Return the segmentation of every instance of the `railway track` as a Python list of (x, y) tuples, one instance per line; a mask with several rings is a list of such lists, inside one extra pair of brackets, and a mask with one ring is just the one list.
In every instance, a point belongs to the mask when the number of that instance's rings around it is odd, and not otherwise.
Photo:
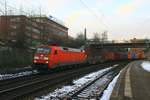
[(64, 95), (61, 96), (49, 97), (53, 100), (82, 100), (99, 99), (100, 95), (102, 95), (103, 91), (104, 91), (112, 80), (119, 72), (121, 68), (118, 69), (117, 67), (113, 67), (112, 69), (106, 71), (102, 74), (101, 74), (98, 76), (93, 80), (88, 82), (82, 86), (78, 88), (77, 88), (70, 92)]
[(103, 67), (100, 67), (105, 65), (100, 64), (102, 65), (94, 65), (87, 67), (82, 68), (74, 70), (69, 70), (62, 72), (50, 74), (44, 75), (38, 75), (23, 77), (13, 79), (9, 80), (5, 80), (0, 82), (0, 96), (1, 100), (14, 100), (12, 99), (16, 100), (18, 98), (23, 97), (29, 94), (37, 91), (48, 86), (52, 86), (68, 80), (78, 76), (80, 76), (79, 73), (86, 74), (92, 71), (95, 71)]
[(81, 88), (77, 91), (73, 93), (69, 96), (69, 98), (74, 99), (81, 99), (79, 100), (88, 99), (94, 99), (98, 100), (102, 94), (103, 92), (109, 84), (113, 79), (119, 72), (120, 71), (116, 70), (116, 68), (115, 68), (111, 70), (106, 72), (102, 75), (98, 77), (94, 80), (92, 82), (88, 83), (83, 87)]

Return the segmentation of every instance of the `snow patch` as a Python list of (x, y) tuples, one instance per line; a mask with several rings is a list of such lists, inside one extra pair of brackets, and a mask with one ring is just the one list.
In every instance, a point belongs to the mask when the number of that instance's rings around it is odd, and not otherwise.
[(106, 90), (104, 90), (103, 94), (100, 99), (101, 100), (109, 100), (114, 87), (117, 81), (120, 74), (120, 72), (112, 81), (108, 86)]
[(31, 75), (32, 74), (37, 73), (37, 71), (23, 71), (25, 72), (21, 72), (13, 74), (0, 74), (0, 80), (4, 80), (8, 79), (15, 78), (23, 76)]
[(115, 67), (119, 66), (119, 64), (114, 64), (116, 65), (112, 65)]
[(88, 83), (92, 81), (103, 74), (104, 72), (108, 71), (113, 68), (115, 67), (110, 67), (108, 68), (107, 68), (100, 70), (96, 72), (94, 72), (83, 77), (76, 80), (73, 80), (73, 85), (69, 86), (63, 86), (62, 88), (58, 89), (57, 89), (53, 92), (49, 93), (47, 96), (43, 96), (35, 98), (35, 100), (54, 100), (52, 99), (57, 100), (56, 98), (58, 98), (58, 99), (66, 96), (70, 93), (72, 93), (82, 87)]
[(144, 61), (141, 65), (143, 69), (149, 72), (150, 72), (150, 62), (146, 61)]

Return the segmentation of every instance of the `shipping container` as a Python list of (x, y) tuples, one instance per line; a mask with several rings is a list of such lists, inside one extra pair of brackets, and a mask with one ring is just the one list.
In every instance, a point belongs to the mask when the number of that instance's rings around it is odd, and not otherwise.
[(144, 58), (144, 52), (138, 52), (137, 55), (137, 59), (141, 59)]
[(114, 58), (114, 56), (113, 52), (105, 52), (104, 54), (104, 58), (106, 61), (111, 60), (115, 59)]
[(114, 55), (114, 60), (120, 60), (120, 53), (119, 52), (115, 52)]
[(105, 55), (103, 56), (105, 60), (124, 60), (128, 59), (127, 53), (123, 53), (122, 51), (122, 53), (118, 52), (114, 51), (116, 52), (106, 52), (102, 55)]
[(128, 58), (130, 61), (131, 57), (131, 52), (128, 52)]
[(144, 49), (142, 48), (132, 48), (128, 51), (131, 52), (137, 52), (135, 53), (140, 52), (144, 51)]
[(144, 58), (144, 50), (142, 49), (137, 49), (137, 50), (133, 52), (133, 51), (130, 50), (128, 53), (128, 59), (132, 59), (132, 60), (136, 59), (140, 59)]
[(136, 53), (134, 52), (132, 52), (131, 55), (131, 60), (133, 60), (137, 59)]
[(127, 60), (128, 58), (128, 53), (126, 52), (122, 52), (124, 53), (120, 53), (120, 60)]

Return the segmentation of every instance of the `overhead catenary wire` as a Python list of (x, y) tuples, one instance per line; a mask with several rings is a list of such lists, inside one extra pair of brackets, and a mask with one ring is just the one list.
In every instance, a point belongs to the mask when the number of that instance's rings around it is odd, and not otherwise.
[[(32, 11), (31, 12), (30, 11), (29, 12), (27, 12), (23, 10), (23, 7), (20, 8), (19, 9), (12, 6), (8, 4), (6, 0), (4, 2), (0, 1), (0, 12), (2, 15), (6, 15), (6, 12), (7, 12), (7, 15), (20, 15), (21, 14), (21, 15), (27, 15), (27, 16), (30, 16), (34, 14), (31, 14)], [(13, 11), (13, 14), (12, 14), (12, 11)], [(6, 9), (6, 8), (8, 8)], [(9, 11), (11, 11), (9, 12)], [(11, 13), (10, 12), (11, 12)]]
[(89, 7), (88, 6), (83, 0), (79, 0), (84, 7), (87, 8), (90, 13), (97, 19), (102, 23), (100, 24), (103, 24), (108, 31), (109, 27), (109, 26), (104, 23), (102, 19), (101, 21), (102, 18), (98, 17), (100, 16), (96, 14), (94, 10), (93, 10)]

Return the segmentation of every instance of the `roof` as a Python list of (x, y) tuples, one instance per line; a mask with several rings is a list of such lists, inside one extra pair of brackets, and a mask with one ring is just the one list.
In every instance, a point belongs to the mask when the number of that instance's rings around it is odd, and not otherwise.
[(60, 26), (68, 30), (68, 28), (64, 25), (60, 23), (48, 18), (47, 16), (32, 16), (33, 19), (36, 18), (46, 19), (47, 20)]
[(45, 19), (55, 24), (56, 24), (61, 27), (65, 28), (67, 30), (69, 29), (64, 25), (51, 19), (50, 19), (46, 16), (33, 16), (19, 15), (6, 15), (8, 16), (4, 15), (1, 15), (0, 17), (22, 17), (31, 18), (32, 16), (33, 20), (35, 18), (40, 18)]

